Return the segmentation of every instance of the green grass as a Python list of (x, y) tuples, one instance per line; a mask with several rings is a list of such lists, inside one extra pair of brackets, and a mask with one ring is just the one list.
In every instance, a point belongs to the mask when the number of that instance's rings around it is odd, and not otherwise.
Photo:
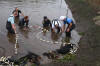
[(79, 32), (79, 35), (84, 36), (85, 34), (85, 32)]
[(68, 62), (74, 60), (76, 56), (75, 54), (69, 54), (71, 53), (67, 54), (62, 58), (57, 60), (59, 62)]
[(36, 66), (36, 64), (32, 64), (31, 66)]

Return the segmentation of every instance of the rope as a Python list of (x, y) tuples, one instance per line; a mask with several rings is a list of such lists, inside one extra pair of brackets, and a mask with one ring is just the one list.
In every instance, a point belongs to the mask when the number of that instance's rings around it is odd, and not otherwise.
[[(39, 35), (45, 31), (46, 33), (49, 32), (49, 31), (45, 29), (40, 26), (37, 27), (37, 28), (42, 30), (44, 31), (41, 31), (36, 34), (36, 38), (40, 40), (41, 41), (53, 44), (61, 44), (63, 42), (57, 42), (59, 41), (53, 42), (54, 41), (45, 40), (39, 37)], [(29, 26), (31, 28), (34, 26)]]
[[(53, 44), (61, 44), (65, 45), (66, 43), (59, 42), (57, 41), (55, 42), (51, 41), (47, 41), (41, 38), (39, 38), (39, 34), (40, 34), (44, 31), (40, 31), (42, 32), (37, 33), (36, 38), (40, 40), (41, 41)], [(70, 44), (73, 46), (73, 49), (70, 50), (70, 53), (73, 54), (77, 51), (78, 47), (74, 44)], [(69, 44), (69, 43), (68, 42), (68, 44)]]
[[(41, 41), (53, 44), (61, 44), (63, 42), (60, 42), (56, 41), (56, 42), (45, 40), (39, 37), (40, 34), (44, 32), (42, 31), (41, 31), (37, 33), (36, 38), (40, 40)], [(48, 30), (47, 32), (49, 32)]]
[[(16, 34), (16, 38), (15, 49), (15, 54), (18, 54), (18, 47), (17, 49), (18, 41), (18, 36), (19, 38), (18, 34)], [(0, 34), (5, 35), (4, 33), (0, 31)]]
[(17, 48), (18, 44), (18, 36), (19, 38), (18, 34), (16, 34), (16, 38), (15, 49), (15, 54), (18, 54), (18, 46)]
[[(40, 40), (41, 41), (53, 44), (61, 44), (65, 45), (67, 43), (63, 42), (61, 42), (55, 41), (57, 42), (50, 41), (40, 38), (41, 37), (39, 35), (44, 32), (42, 31), (41, 31), (36, 34), (36, 38)], [(76, 52), (79, 47), (75, 44), (73, 44), (69, 43), (73, 46), (73, 49), (70, 50), (70, 53), (73, 54)], [(48, 30), (44, 29), (45, 31), (48, 32), (50, 32)], [(39, 27), (39, 29), (43, 29), (42, 27)]]

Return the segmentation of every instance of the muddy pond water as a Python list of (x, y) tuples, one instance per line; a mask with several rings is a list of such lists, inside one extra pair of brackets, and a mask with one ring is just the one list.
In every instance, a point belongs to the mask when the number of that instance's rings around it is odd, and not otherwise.
[[(17, 58), (24, 56), (29, 52), (35, 53), (36, 54), (44, 58), (42, 62), (40, 63), (44, 63), (43, 64), (48, 62), (46, 58), (47, 57), (43, 57), (43, 53), (46, 52), (60, 48), (60, 45), (62, 44), (58, 44), (50, 43), (50, 41), (52, 42), (53, 40), (51, 38), (51, 31), (47, 32), (46, 36), (42, 36), (44, 35), (40, 32), (43, 31), (38, 27), (42, 27), (42, 24), (43, 16), (48, 16), (48, 17), (51, 21), (54, 18), (58, 18), (62, 15), (68, 15), (68, 17), (72, 18), (74, 20), (72, 16), (72, 14), (70, 10), (70, 9), (66, 8), (69, 6), (67, 5), (66, 4), (64, 0), (0, 0), (0, 57), (3, 56), (11, 56), (15, 55), (15, 38), (11, 36), (7, 33), (6, 26), (5, 28), (6, 24), (7, 18), (11, 15), (13, 10), (14, 10), (15, 7), (17, 7), (25, 14), (23, 15), (28, 15), (29, 17), (29, 21), (30, 19), (29, 23), (30, 29), (31, 30), (25, 31), (20, 30), (17, 24), (16, 24), (18, 36), (18, 53), (16, 57), (19, 57)], [(75, 39), (77, 45), (77, 41), (78, 43), (80, 38), (75, 30), (74, 32), (73, 30), (73, 35), (74, 35), (73, 39)], [(41, 39), (47, 40), (45, 41), (41, 41)], [(61, 40), (62, 39), (57, 40), (60, 42)], [(77, 40), (76, 38), (77, 36)], [(73, 43), (73, 40), (72, 41)], [(49, 42), (46, 42), (47, 41)]]

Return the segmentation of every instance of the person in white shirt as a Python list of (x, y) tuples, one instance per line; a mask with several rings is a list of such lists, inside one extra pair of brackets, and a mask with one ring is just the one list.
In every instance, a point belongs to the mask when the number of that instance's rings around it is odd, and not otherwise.
[(61, 24), (59, 20), (57, 19), (53, 19), (52, 22), (52, 32), (60, 33), (62, 31), (61, 26)]

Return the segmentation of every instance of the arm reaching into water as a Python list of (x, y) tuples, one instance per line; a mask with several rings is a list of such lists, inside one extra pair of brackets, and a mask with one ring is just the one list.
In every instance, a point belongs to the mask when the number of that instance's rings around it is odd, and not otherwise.
[(62, 32), (64, 32), (65, 28), (65, 23), (62, 28)]
[(12, 24), (12, 27), (14, 30), (16, 34), (16, 29), (15, 24)]
[(70, 23), (68, 27), (67, 32), (69, 32), (72, 26), (72, 23)]

